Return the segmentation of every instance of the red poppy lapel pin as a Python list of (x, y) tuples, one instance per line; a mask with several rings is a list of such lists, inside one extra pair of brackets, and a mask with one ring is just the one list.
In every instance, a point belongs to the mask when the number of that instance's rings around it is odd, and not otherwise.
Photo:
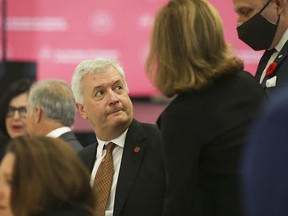
[(277, 63), (276, 62), (272, 62), (266, 70), (266, 74), (267, 76), (271, 76), (274, 72), (277, 66)]
[(138, 153), (140, 151), (140, 147), (138, 146), (137, 145), (134, 149), (134, 153)]

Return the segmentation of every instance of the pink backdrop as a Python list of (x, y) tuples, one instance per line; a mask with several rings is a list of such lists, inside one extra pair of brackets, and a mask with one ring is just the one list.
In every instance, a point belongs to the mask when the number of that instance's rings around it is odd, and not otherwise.
[[(37, 61), (37, 79), (54, 78), (65, 79), (69, 84), (75, 67), (81, 60), (89, 58), (102, 57), (110, 57), (118, 59), (121, 63), (125, 70), (130, 91), (130, 95), (139, 97), (157, 95), (156, 91), (145, 77), (144, 66), (149, 47), (149, 38), (155, 13), (159, 7), (167, 2), (167, 0), (53, 0), (31, 0), (27, 1), (19, 0), (7, 0), (7, 44), (7, 60), (33, 61)], [(225, 28), (225, 36), (228, 42), (232, 44), (235, 54), (240, 57), (245, 61), (245, 69), (254, 74), (256, 66), (261, 54), (255, 52), (238, 40), (235, 27), (236, 21), (236, 17), (233, 11), (232, 0), (211, 0), (211, 3), (215, 5), (219, 10), (222, 17)]]

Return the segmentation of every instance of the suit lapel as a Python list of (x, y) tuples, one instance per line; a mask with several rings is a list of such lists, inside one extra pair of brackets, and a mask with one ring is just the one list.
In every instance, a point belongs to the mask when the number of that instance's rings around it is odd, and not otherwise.
[(135, 120), (134, 119), (127, 133), (122, 158), (118, 179), (116, 191), (114, 207), (114, 211), (113, 215), (118, 216), (132, 188), (136, 178), (141, 165), (142, 158), (143, 158), (146, 146), (145, 139), (144, 131), (140, 123)]
[(288, 42), (287, 40), (285, 44), (282, 48), (273, 62), (274, 62), (278, 65), (277, 66), (275, 70), (275, 74), (274, 72), (272, 76), (271, 74), (271, 77), (269, 77), (265, 75), (265, 76), (261, 84), (262, 87), (265, 88), (266, 88), (266, 83), (268, 78), (269, 79), (274, 76), (278, 74), (276, 73), (280, 70), (277, 70), (281, 64), (288, 55)]
[(95, 144), (92, 144), (88, 146), (84, 149), (85, 150), (79, 153), (80, 157), (91, 173), (92, 173), (93, 168), (95, 163), (97, 151), (98, 141), (97, 143), (97, 140)]
[[(281, 50), (278, 54), (275, 60), (273, 61), (277, 63), (277, 67), (280, 65), (287, 56), (288, 54), (288, 41), (287, 41)], [(277, 73), (277, 69), (275, 72)]]

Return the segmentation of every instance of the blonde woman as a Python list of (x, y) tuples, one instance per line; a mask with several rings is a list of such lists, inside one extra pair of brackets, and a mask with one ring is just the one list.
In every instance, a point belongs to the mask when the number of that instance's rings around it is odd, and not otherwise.
[(168, 97), (175, 97), (160, 116), (157, 122), (160, 129), (163, 142), (164, 156), (167, 175), (167, 189), (164, 207), (164, 216), (189, 215), (202, 216), (237, 216), (241, 215), (239, 183), (239, 164), (247, 130), (258, 109), (264, 97), (264, 92), (250, 73), (243, 72), (243, 62), (232, 55), (224, 39), (222, 21), (217, 11), (207, 0), (171, 0), (164, 7), (160, 9), (156, 17), (152, 34), (150, 51), (147, 61), (147, 75), (162, 94)]

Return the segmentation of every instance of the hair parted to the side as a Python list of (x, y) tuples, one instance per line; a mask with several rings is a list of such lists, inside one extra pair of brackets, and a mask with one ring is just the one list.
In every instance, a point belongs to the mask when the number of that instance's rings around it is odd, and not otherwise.
[(90, 174), (82, 162), (69, 145), (62, 140), (57, 138), (43, 137), (36, 137), (21, 136), (10, 141), (7, 146), (6, 153), (11, 153), (15, 155), (15, 160), (12, 185), (11, 207), (14, 215), (23, 216), (37, 215), (50, 209), (59, 207), (63, 205), (69, 205), (82, 208), (92, 213), (94, 210), (94, 197), (90, 185)]
[(127, 92), (129, 91), (128, 86), (126, 82), (125, 73), (123, 69), (117, 61), (112, 59), (104, 58), (98, 58), (96, 59), (92, 59), (84, 60), (78, 64), (72, 77), (72, 83), (71, 85), (74, 96), (75, 99), (77, 103), (83, 104), (84, 103), (83, 90), (82, 81), (84, 77), (88, 74), (99, 73), (107, 70), (111, 68), (113, 68), (119, 73), (121, 77)]
[(243, 70), (243, 64), (241, 60), (231, 56), (229, 46), (225, 43), (222, 21), (218, 12), (207, 0), (171, 0), (168, 4), (159, 10), (155, 18), (153, 30), (151, 37), (150, 51), (146, 63), (146, 72), (147, 76), (160, 92), (167, 96), (172, 96), (178, 93), (189, 90), (199, 90), (213, 82), (214, 77), (236, 71)]

